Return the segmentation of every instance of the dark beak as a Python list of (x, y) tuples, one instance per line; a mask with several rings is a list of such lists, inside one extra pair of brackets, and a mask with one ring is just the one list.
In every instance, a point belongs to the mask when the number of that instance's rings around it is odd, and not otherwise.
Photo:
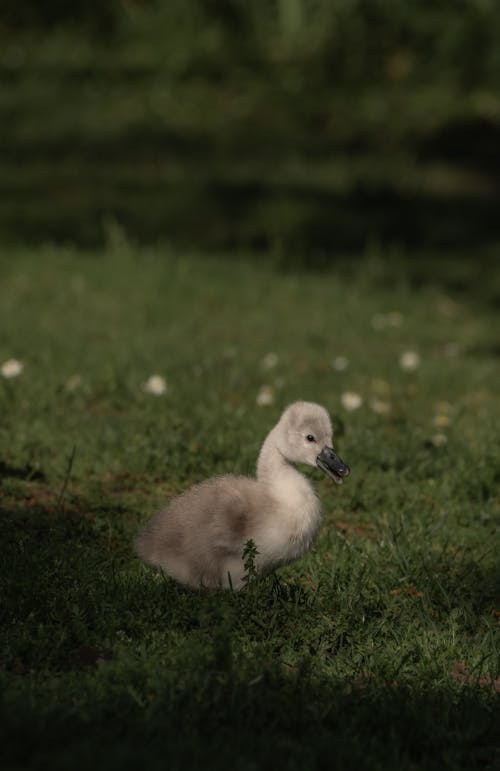
[(342, 460), (332, 448), (328, 447), (324, 447), (320, 454), (318, 455), (316, 460), (317, 466), (329, 476), (338, 484), (343, 484), (343, 478), (350, 474), (350, 469)]

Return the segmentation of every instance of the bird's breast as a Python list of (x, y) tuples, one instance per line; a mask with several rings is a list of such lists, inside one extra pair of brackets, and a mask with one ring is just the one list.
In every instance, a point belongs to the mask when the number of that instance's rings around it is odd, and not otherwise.
[(300, 557), (310, 546), (318, 530), (320, 522), (320, 503), (310, 483), (301, 474), (299, 480), (294, 478), (279, 480), (273, 485), (272, 496), (274, 503), (271, 514), (266, 520), (261, 547), (264, 553), (263, 558), (270, 561), (275, 565), (284, 564)]

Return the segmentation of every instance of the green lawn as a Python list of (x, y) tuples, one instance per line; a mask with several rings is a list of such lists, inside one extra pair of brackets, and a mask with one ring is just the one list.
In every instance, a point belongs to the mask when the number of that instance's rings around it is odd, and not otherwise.
[[(32, 252), (10, 249), (0, 257), (0, 364), (13, 357), (24, 364), (20, 376), (0, 379), (0, 456), (2, 528), (1, 593), (1, 746), (6, 768), (96, 769), (257, 769), (262, 767), (364, 769), (493, 769), (500, 762), (499, 525), (498, 270), (478, 280), (475, 261), (406, 262), (374, 256), (316, 273), (285, 271), (286, 260), (209, 258), (175, 255), (167, 249), (137, 250), (117, 235), (112, 245), (100, 253), (78, 253), (45, 247)], [(258, 447), (286, 404), (299, 398), (321, 402), (332, 412), (339, 451), (353, 472), (341, 489), (310, 469), (324, 505), (323, 523), (316, 545), (304, 559), (239, 594), (189, 591), (143, 567), (133, 555), (130, 542), (139, 528), (169, 496), (210, 475), (229, 472), (253, 473)], [(167, 379), (167, 394), (155, 397), (142, 387), (153, 373)], [(364, 399), (360, 409), (347, 411), (340, 397), (350, 391)], [(402, 369), (401, 356), (411, 351), (419, 355), (415, 369)], [(259, 406), (257, 396), (265, 385), (273, 403)], [(345, 370), (333, 367), (339, 356), (349, 360)]]

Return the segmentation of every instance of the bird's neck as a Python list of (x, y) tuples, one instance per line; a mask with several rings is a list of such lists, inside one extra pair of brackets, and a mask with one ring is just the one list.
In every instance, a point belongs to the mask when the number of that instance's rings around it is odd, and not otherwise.
[(257, 480), (264, 485), (277, 504), (276, 513), (290, 524), (291, 530), (291, 538), (293, 542), (296, 556), (303, 553), (304, 549), (308, 548), (319, 526), (321, 510), (319, 500), (310, 481), (293, 466), (284, 456), (279, 449), (277, 432), (274, 428), (264, 442), (257, 463)]
[(285, 457), (280, 450), (278, 443), (277, 426), (269, 434), (263, 444), (257, 462), (257, 480), (273, 486), (278, 483), (282, 484), (284, 479), (292, 486), (297, 484), (301, 485), (307, 480)]

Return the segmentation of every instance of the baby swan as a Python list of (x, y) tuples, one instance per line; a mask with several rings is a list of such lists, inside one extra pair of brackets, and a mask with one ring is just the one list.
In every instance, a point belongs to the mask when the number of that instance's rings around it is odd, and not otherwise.
[(158, 568), (181, 583), (196, 587), (243, 587), (245, 571), (242, 557), (246, 542), (252, 538), (258, 552), (254, 563), (259, 574), (269, 573), (279, 566), (298, 559), (310, 546), (318, 530), (320, 522), (320, 503), (309, 480), (292, 465), (302, 463), (319, 467), (340, 485), (350, 470), (333, 449), (331, 423), (327, 411), (317, 403), (297, 402), (286, 408), (277, 424), (265, 439), (258, 458), (256, 478), (230, 475), (212, 478), (194, 486), (173, 500), (149, 522), (135, 542), (136, 551), (143, 561)]

